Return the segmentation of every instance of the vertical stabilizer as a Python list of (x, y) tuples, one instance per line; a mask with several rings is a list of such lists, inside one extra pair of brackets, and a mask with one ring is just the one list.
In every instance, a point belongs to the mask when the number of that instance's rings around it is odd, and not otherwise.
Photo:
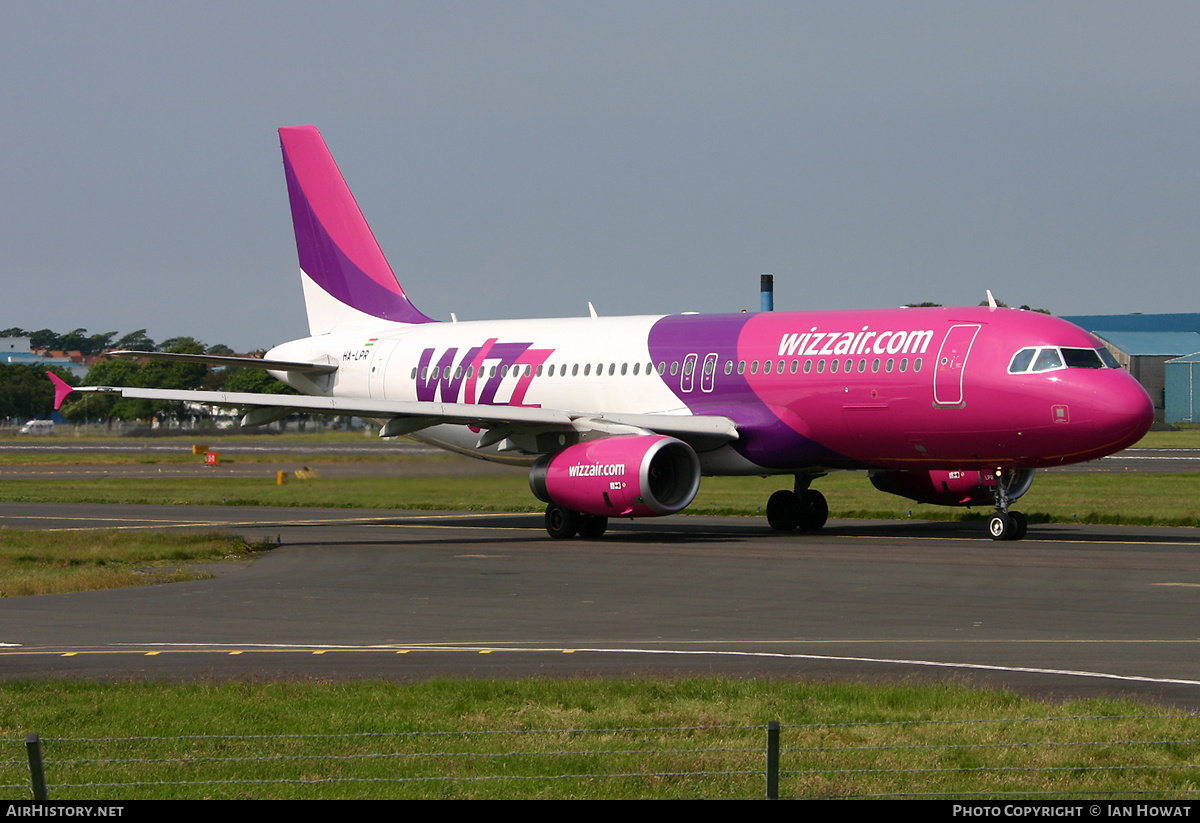
[(434, 322), (415, 308), (404, 293), (318, 130), (313, 125), (279, 128), (284, 164), (311, 335), (319, 335), (342, 329), (379, 326), (381, 321), (405, 324)]

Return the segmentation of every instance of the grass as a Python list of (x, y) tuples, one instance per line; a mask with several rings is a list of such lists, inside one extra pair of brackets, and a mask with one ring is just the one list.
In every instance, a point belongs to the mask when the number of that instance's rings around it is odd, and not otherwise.
[(930, 795), (960, 797), (1020, 792), (1024, 798), (1136, 797), (1140, 800), (1194, 796), (1200, 719), (1121, 701), (1091, 701), (1056, 705), (963, 685), (872, 685), (714, 679), (439, 681), (415, 683), (208, 682), (179, 684), (145, 683), (35, 682), (0, 684), (0, 784), (9, 798), (29, 797), (22, 741), (31, 731), (42, 736), (50, 799), (223, 798), (754, 798), (764, 796), (765, 724), (772, 719), (782, 723), (780, 796), (797, 798)]
[[(543, 507), (531, 494), (524, 474), (316, 479), (276, 485), (274, 473), (264, 472), (262, 479), (218, 476), (195, 478), (111, 478), (76, 480), (0, 480), (0, 500), (15, 502), (234, 505), (478, 511), (538, 511)], [(1042, 473), (1018, 506), (1034, 522), (1071, 522), (1184, 526), (1200, 526), (1200, 474), (1085, 473)], [(918, 504), (874, 490), (863, 473), (842, 473), (819, 479), (814, 485), (827, 496), (832, 517), (884, 519), (971, 519), (986, 516), (991, 509), (969, 510)], [(788, 478), (705, 477), (695, 502), (686, 510), (688, 514), (760, 515), (772, 490), (788, 486)]]
[(25, 531), (0, 528), (0, 597), (84, 591), (208, 578), (213, 575), (203, 564), (232, 559), (245, 559), (270, 548), (269, 544), (252, 545), (238, 537), (222, 533), (172, 534), (110, 530), (62, 532)]
[[(321, 462), (365, 461), (394, 458), (389, 452), (390, 444), (361, 432), (326, 431), (305, 433), (291, 432), (276, 434), (232, 434), (137, 438), (131, 437), (89, 435), (80, 437), (66, 435), (42, 438), (7, 437), (0, 432), (0, 439), (11, 439), (13, 444), (32, 447), (45, 446), (45, 451), (34, 449), (12, 452), (0, 451), (0, 466), (67, 465), (175, 464), (202, 461), (190, 452), (194, 444), (204, 445), (218, 451), (226, 447), (265, 445), (296, 445), (296, 453), (274, 450), (265, 453), (241, 452), (234, 459), (241, 463), (312, 461), (314, 457), (304, 451), (309, 447), (327, 445), (349, 445), (378, 449), (378, 455), (321, 455)], [(1174, 449), (1200, 449), (1200, 426), (1172, 431), (1150, 432), (1133, 448)], [(108, 449), (121, 448), (129, 451), (81, 453), (59, 453), (51, 451), (50, 447), (64, 444), (75, 446), (94, 444)], [(159, 451), (135, 451), (147, 445), (176, 448), (178, 453)], [(223, 462), (230, 462), (230, 457), (223, 457)]]

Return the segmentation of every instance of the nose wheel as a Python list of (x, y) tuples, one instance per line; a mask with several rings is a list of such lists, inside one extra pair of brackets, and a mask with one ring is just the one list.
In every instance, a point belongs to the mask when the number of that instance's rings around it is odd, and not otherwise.
[(1009, 509), (1008, 487), (1013, 478), (1012, 472), (998, 468), (995, 472), (996, 481), (993, 493), (995, 501), (996, 511), (988, 521), (988, 530), (992, 539), (998, 541), (1024, 539), (1029, 522), (1022, 512)]
[(989, 533), (993, 540), (1019, 540), (1025, 537), (1028, 524), (1027, 518), (1023, 513), (1014, 510), (1006, 512), (997, 512), (988, 520), (988, 527)]

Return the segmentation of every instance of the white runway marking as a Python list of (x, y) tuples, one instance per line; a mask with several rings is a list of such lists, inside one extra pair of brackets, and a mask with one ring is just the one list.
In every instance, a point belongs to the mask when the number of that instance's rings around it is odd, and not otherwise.
[[(224, 644), (157, 643), (153, 644), (133, 644), (115, 651), (140, 654), (159, 653), (163, 651), (233, 654), (264, 652), (324, 653), (329, 652), (465, 652), (477, 654), (501, 653), (620, 654), (655, 656), (710, 656), (786, 660), (894, 665), (962, 670), (1061, 676), (1143, 683), (1200, 686), (1200, 680), (1117, 674), (1109, 672), (912, 659), (729, 650), (697, 649), (653, 649), (630, 647), (607, 648), (591, 647), (515, 647), (488, 645), (422, 644), (341, 645), (335, 644)], [(70, 654), (105, 654), (114, 652), (76, 650)], [(65, 654), (61, 650), (53, 652), (42, 649), (42, 653)]]

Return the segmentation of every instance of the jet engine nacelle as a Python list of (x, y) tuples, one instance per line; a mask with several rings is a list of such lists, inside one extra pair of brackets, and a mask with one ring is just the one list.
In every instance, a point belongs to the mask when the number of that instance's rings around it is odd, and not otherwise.
[[(993, 491), (998, 480), (992, 471), (960, 470), (916, 471), (894, 470), (890, 471), (873, 471), (870, 475), (871, 482), (878, 490), (897, 495), (922, 503), (950, 506), (991, 506), (994, 502)], [(1016, 500), (1029, 489), (1033, 481), (1034, 469), (1022, 469), (1011, 473), (1005, 480), (1008, 501)]]
[(534, 495), (542, 501), (587, 514), (608, 517), (642, 517), (666, 515), (680, 511), (690, 504), (699, 488), (701, 471), (698, 457), (688, 445), (678, 439), (661, 435), (633, 435), (610, 437), (574, 445), (556, 454), (542, 457), (533, 466), (528, 479)]

